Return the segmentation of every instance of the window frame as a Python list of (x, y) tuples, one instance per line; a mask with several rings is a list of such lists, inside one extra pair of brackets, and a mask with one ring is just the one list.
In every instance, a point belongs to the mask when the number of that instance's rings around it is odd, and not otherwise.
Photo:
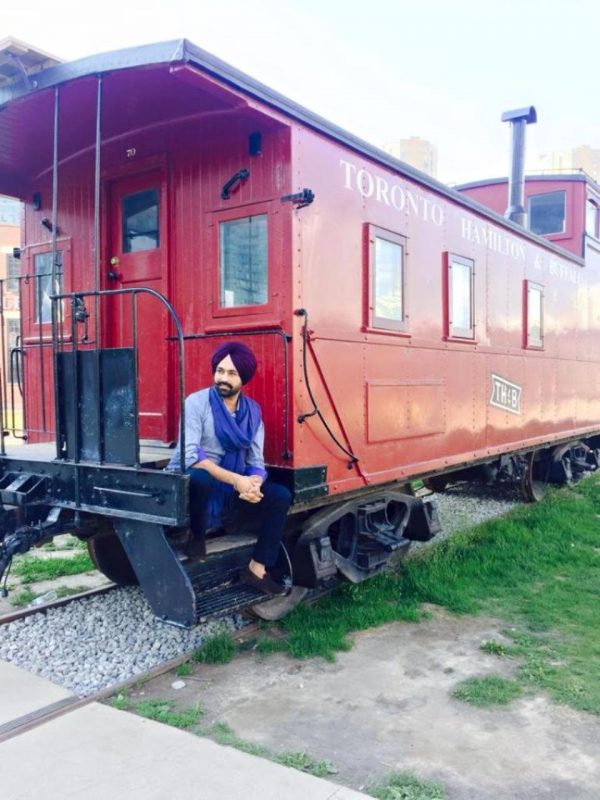
[[(237, 207), (210, 213), (208, 221), (209, 243), (209, 259), (211, 280), (212, 318), (243, 317), (251, 315), (268, 315), (273, 313), (275, 306), (274, 289), (275, 283), (274, 266), (278, 261), (276, 256), (277, 250), (276, 225), (278, 218), (278, 214), (271, 201), (235, 206)], [(244, 305), (228, 307), (221, 305), (220, 223), (226, 222), (264, 215), (267, 219), (267, 302), (260, 305)]]
[[(542, 237), (561, 237), (568, 233), (568, 194), (566, 189), (553, 189), (550, 191), (533, 193), (527, 197), (527, 229), (535, 235)], [(538, 233), (531, 228), (531, 201), (537, 198), (553, 194), (562, 194), (564, 201), (564, 209), (563, 226), (561, 230), (550, 231), (542, 233)]]
[[(23, 320), (23, 326), (24, 344), (39, 340), (39, 336), (50, 337), (52, 320), (37, 322), (37, 296), (35, 274), (35, 257), (39, 255), (52, 252), (52, 242), (44, 243), (27, 247), (21, 257), (26, 259), (26, 273), (28, 277), (21, 280), (21, 291), (23, 302), (23, 312), (26, 304), (26, 316)], [(71, 284), (71, 237), (57, 239), (55, 251), (63, 253), (62, 274), (62, 293), (69, 292)], [(70, 304), (62, 300), (62, 324), (66, 338), (70, 336)]]
[[(544, 350), (544, 285), (530, 280), (524, 280), (523, 301), (523, 340), (525, 349), (536, 350)], [(531, 338), (530, 326), (529, 297), (532, 290), (540, 293), (540, 338), (535, 340)]]
[[(589, 196), (586, 198), (585, 211), (585, 234), (595, 239), (599, 239), (599, 217), (600, 211), (599, 202), (595, 197)], [(594, 217), (594, 228), (593, 232), (588, 230), (588, 211), (589, 207), (593, 207), (595, 212)]]
[[(407, 301), (407, 237), (372, 224), (366, 223), (365, 228), (365, 256), (364, 260), (365, 280), (367, 299), (365, 313), (365, 330), (382, 333), (407, 334), (408, 326)], [(375, 311), (376, 291), (376, 242), (378, 238), (401, 247), (401, 298), (402, 320), (395, 320), (390, 318), (377, 316)]]
[(7, 253), (6, 256), (6, 284), (5, 282), (6, 291), (10, 292), (17, 295), (19, 291), (19, 279), (21, 276), (21, 270), (20, 259), (15, 257), (14, 253)]
[[(452, 252), (446, 252), (444, 269), (445, 281), (445, 317), (446, 339), (454, 341), (459, 341), (467, 343), (476, 343), (475, 298), (475, 260)], [(452, 268), (453, 262), (468, 267), (470, 271), (470, 307), (469, 311), (471, 324), (469, 328), (463, 328), (455, 326), (452, 321), (453, 287)]]
[[(5, 354), (6, 362), (6, 382), (10, 385), (9, 375), (11, 374), (10, 369), (10, 354), (12, 347), (18, 345), (21, 334), (21, 320), (20, 316), (5, 316), (5, 346), (6, 350)], [(13, 323), (16, 323), (16, 333), (14, 333), (14, 346), (11, 340), (11, 331), (10, 329)]]
[[(162, 239), (164, 234), (161, 229), (162, 213), (162, 186), (158, 183), (145, 188), (139, 188), (129, 192), (120, 194), (119, 199), (119, 215), (121, 223), (119, 250), (123, 255), (132, 255), (159, 250), (163, 244)], [(131, 249), (131, 245), (132, 237), (127, 237), (127, 225), (132, 216), (126, 216), (125, 203), (128, 199), (141, 195), (146, 195), (152, 193), (156, 193), (156, 206), (157, 226), (155, 231), (151, 232), (155, 234), (156, 242), (151, 246), (138, 249)]]

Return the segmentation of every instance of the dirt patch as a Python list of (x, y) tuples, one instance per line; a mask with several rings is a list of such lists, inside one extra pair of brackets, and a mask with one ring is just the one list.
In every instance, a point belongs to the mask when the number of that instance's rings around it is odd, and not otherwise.
[(600, 719), (552, 704), (545, 696), (528, 696), (503, 709), (481, 710), (451, 698), (451, 691), (462, 681), (473, 676), (500, 675), (511, 677), (517, 663), (481, 652), (480, 645), (490, 639), (502, 641), (501, 623), (483, 618), (455, 617), (437, 608), (429, 621), (419, 624), (396, 623), (354, 635), (354, 649), (339, 655), (333, 664), (319, 659), (299, 662), (281, 655), (262, 658), (250, 652), (223, 666), (196, 665), (182, 689), (172, 690), (173, 674), (147, 684), (132, 696), (172, 698), (182, 708), (201, 703), (205, 727), (216, 721), (226, 722), (239, 737), (277, 751), (303, 751), (336, 764), (339, 783), (360, 789), (392, 771), (407, 770), (422, 778), (437, 780), (445, 786), (449, 800), (535, 800), (563, 798), (586, 800), (600, 797)]

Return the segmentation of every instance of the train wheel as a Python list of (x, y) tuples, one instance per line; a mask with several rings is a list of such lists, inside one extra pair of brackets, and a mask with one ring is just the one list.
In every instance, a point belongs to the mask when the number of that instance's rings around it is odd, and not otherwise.
[(306, 596), (308, 592), (307, 588), (299, 586), (293, 586), (288, 594), (281, 596), (274, 597), (259, 604), (253, 606), (246, 610), (252, 615), (264, 620), (273, 621), (280, 619), (292, 611)]
[(112, 581), (118, 585), (122, 586), (137, 585), (139, 582), (117, 535), (111, 527), (102, 530), (87, 541), (88, 552), (96, 568)]
[(565, 445), (559, 446), (552, 451), (551, 458), (550, 481), (554, 484), (560, 486), (569, 485), (573, 483), (573, 471), (572, 464), (575, 454), (576, 449), (579, 443), (573, 443)]
[(523, 498), (527, 502), (539, 502), (544, 499), (547, 489), (548, 481), (540, 471), (540, 461), (536, 458), (537, 452), (533, 451), (526, 456), (526, 466), (521, 481), (521, 490)]

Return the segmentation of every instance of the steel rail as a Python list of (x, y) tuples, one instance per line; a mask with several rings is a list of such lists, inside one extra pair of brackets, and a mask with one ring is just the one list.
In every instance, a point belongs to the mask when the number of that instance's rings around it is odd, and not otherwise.
[(16, 610), (8, 614), (0, 615), (0, 626), (23, 619), (40, 612), (44, 613), (49, 610), (67, 605), (74, 601), (103, 595), (113, 591), (119, 588), (116, 584), (111, 584), (100, 587), (87, 590), (87, 591), (71, 595), (32, 607), (30, 606)]

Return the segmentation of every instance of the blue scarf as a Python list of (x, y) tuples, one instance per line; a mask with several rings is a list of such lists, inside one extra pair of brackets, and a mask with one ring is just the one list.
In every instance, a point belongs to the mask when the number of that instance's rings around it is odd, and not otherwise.
[[(225, 452), (219, 466), (241, 475), (245, 473), (247, 453), (259, 427), (261, 419), (260, 407), (256, 402), (241, 394), (239, 397), (237, 410), (235, 418), (229, 411), (215, 386), (212, 386), (209, 393), (209, 400), (214, 423), (215, 434)], [(214, 527), (220, 524), (224, 509), (231, 507), (235, 494), (233, 487), (217, 480), (208, 504), (206, 523), (208, 527)]]

